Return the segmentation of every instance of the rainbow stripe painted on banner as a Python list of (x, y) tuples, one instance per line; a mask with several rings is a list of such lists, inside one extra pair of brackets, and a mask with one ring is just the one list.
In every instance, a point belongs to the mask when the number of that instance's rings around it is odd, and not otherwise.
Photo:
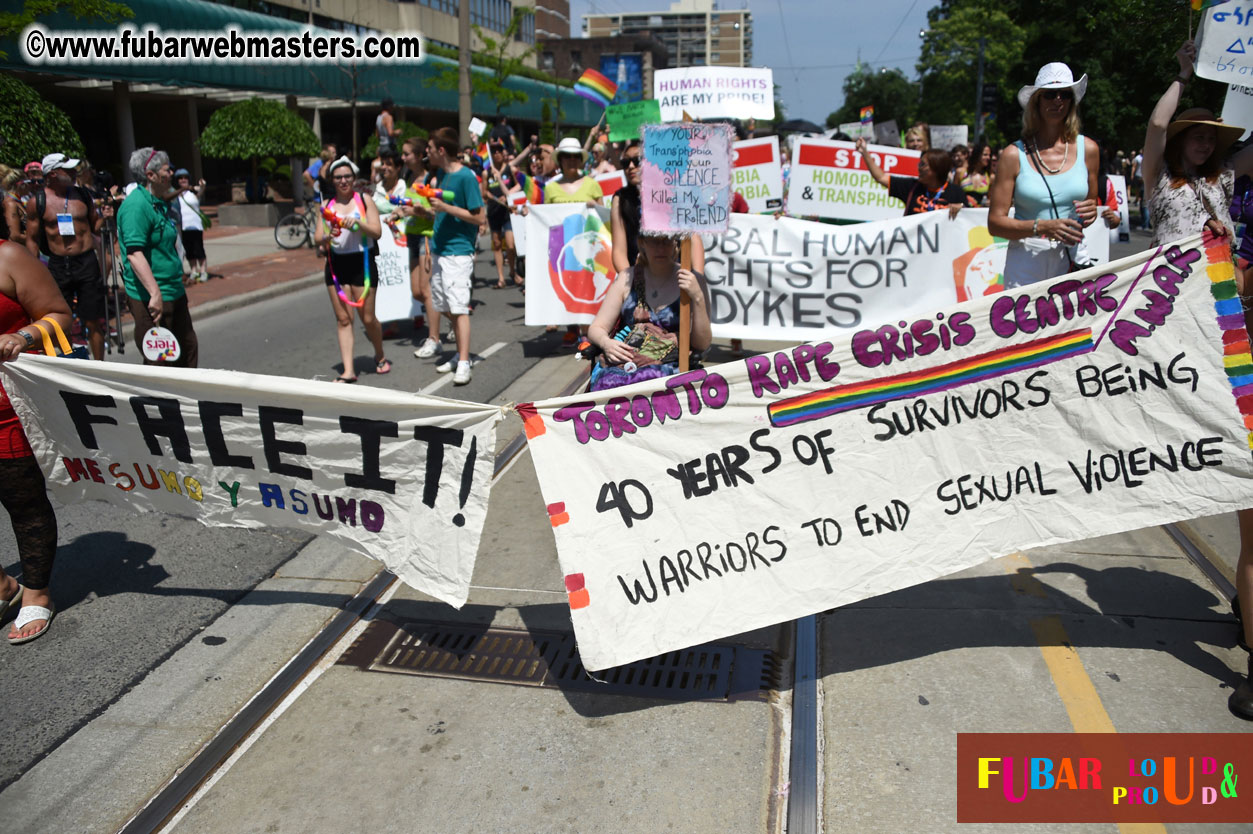
[(603, 108), (608, 107), (617, 93), (617, 85), (598, 71), (591, 69), (586, 69), (574, 85), (574, 92), (579, 95), (590, 100)]
[(1234, 267), (1227, 238), (1215, 237), (1207, 230), (1203, 233), (1202, 244), (1207, 262), (1206, 275), (1211, 279), (1211, 293), (1214, 299), (1217, 322), (1222, 333), (1224, 371), (1228, 377), (1245, 428), (1250, 431), (1247, 438), (1250, 449), (1253, 449), (1253, 358), (1241, 300), (1236, 287)]
[(784, 427), (820, 419), (846, 411), (870, 406), (907, 397), (924, 396), (1051, 363), (1089, 352), (1094, 348), (1091, 329), (1084, 329), (1000, 349), (924, 370), (852, 383), (782, 400), (767, 407), (772, 426)]

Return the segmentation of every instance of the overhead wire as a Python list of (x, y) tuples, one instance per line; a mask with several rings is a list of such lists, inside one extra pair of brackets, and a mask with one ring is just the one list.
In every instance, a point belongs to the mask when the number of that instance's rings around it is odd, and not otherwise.
[(887, 40), (884, 44), (879, 54), (872, 63), (878, 63), (883, 53), (892, 42), (903, 24), (912, 12), (917, 4), (917, 0), (912, 0), (909, 8), (904, 15), (899, 18), (896, 26)]

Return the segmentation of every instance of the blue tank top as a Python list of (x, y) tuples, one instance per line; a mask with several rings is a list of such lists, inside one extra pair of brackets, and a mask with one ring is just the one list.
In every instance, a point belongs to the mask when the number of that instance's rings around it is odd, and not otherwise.
[[(1053, 175), (1043, 174), (1033, 166), (1022, 140), (1015, 142), (1020, 154), (1019, 171), (1015, 180), (1014, 199), (1014, 215), (1016, 219), (1029, 220), (1043, 220), (1057, 218), (1078, 220), (1073, 203), (1088, 197), (1088, 173), (1086, 165), (1086, 147), (1084, 137), (1079, 135), (1076, 143), (1079, 150), (1079, 157), (1069, 169), (1061, 173)], [(1052, 210), (1055, 202), (1058, 215)], [(1050, 188), (1053, 196), (1050, 201)]]

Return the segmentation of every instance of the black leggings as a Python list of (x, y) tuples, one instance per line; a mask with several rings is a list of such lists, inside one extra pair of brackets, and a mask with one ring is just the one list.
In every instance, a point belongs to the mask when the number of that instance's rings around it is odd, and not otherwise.
[(45, 480), (34, 456), (15, 459), (0, 459), (0, 502), (9, 513), (21, 560), (23, 584), (33, 590), (48, 589), (57, 543), (57, 524), (55, 514), (47, 493)]

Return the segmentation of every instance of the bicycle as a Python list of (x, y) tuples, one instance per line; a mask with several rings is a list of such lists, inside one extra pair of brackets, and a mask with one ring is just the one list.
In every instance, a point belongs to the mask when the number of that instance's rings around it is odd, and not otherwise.
[(274, 232), (277, 245), (282, 249), (289, 250), (299, 248), (305, 245), (313, 246), (315, 228), (314, 224), (318, 215), (318, 204), (313, 198), (307, 198), (304, 202), (303, 211), (297, 210), (281, 218), (275, 225)]

